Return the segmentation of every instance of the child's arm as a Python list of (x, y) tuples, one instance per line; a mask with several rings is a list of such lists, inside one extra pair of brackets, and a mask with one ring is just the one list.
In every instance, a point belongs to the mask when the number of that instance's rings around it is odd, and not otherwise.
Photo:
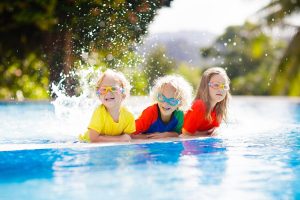
[(208, 130), (202, 131), (197, 131), (192, 134), (193, 133), (190, 133), (184, 129), (182, 131), (181, 137), (186, 138), (190, 137), (190, 136), (194, 137), (192, 136), (200, 137), (211, 136), (214, 132), (216, 129), (216, 127), (214, 127)]
[(90, 129), (89, 128), (89, 133), (90, 141), (91, 143), (106, 142), (128, 142), (132, 139), (131, 138), (128, 134), (124, 134), (117, 136), (107, 136), (99, 134), (97, 131)]
[(178, 133), (176, 132), (164, 132), (162, 133), (154, 133), (146, 135), (148, 139), (157, 139), (171, 137), (178, 137)]
[(131, 137), (133, 139), (148, 139), (148, 135), (146, 134), (141, 133), (136, 135), (134, 134), (132, 134)]
[[(135, 121), (136, 129), (136, 133), (135, 131), (134, 135), (137, 135), (145, 133), (149, 128), (155, 119), (155, 116), (157, 116), (157, 109), (156, 105), (152, 105), (152, 106), (147, 107)], [(144, 138), (140, 138), (138, 139), (142, 139)], [(141, 137), (143, 137), (142, 135)]]

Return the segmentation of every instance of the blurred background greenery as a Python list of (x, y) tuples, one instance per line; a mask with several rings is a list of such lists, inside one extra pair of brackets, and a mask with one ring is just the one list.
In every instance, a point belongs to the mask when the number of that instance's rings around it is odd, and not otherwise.
[[(133, 85), (132, 95), (146, 95), (154, 79), (163, 75), (173, 73), (181, 74), (196, 88), (203, 70), (212, 66), (220, 66), (226, 69), (231, 79), (232, 93), (236, 95), (279, 95), (300, 96), (300, 27), (292, 27), (285, 23), (284, 19), (294, 14), (298, 14), (300, 9), (300, 0), (273, 0), (265, 7), (258, 11), (261, 20), (256, 24), (248, 22), (240, 26), (229, 26), (223, 34), (216, 37), (214, 41), (206, 47), (199, 47), (198, 52), (202, 59), (202, 64), (198, 65), (179, 61), (168, 57), (165, 46), (159, 45), (152, 48), (146, 53), (140, 53), (136, 47), (143, 42), (143, 36), (147, 35), (147, 29), (160, 7), (169, 6), (172, 0), (144, 0), (140, 1), (128, 0), (67, 0), (63, 1), (53, 0), (18, 0), (14, 1), (4, 0), (0, 2), (0, 55), (0, 99), (12, 100), (33, 99), (48, 99), (52, 97), (49, 91), (52, 83), (58, 83), (63, 76), (79, 68), (86, 68), (91, 67), (96, 70), (108, 68), (113, 68), (124, 72)], [(66, 76), (65, 85), (68, 95), (78, 95), (78, 80), (73, 76)], [(270, 30), (275, 28), (282, 29), (292, 28), (294, 34), (287, 37), (274, 37)]]

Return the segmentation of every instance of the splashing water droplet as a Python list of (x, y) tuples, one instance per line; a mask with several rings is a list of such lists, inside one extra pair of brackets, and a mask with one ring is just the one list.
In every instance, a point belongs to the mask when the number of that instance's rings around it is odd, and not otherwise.
[(110, 61), (114, 59), (112, 58), (114, 58), (112, 54), (108, 54), (106, 57), (107, 60)]

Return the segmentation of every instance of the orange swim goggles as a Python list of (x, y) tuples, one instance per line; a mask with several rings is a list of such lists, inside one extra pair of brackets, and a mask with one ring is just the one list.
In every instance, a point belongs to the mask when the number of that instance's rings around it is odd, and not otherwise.
[(221, 83), (209, 82), (208, 84), (211, 88), (216, 89), (221, 89), (227, 91), (230, 89), (228, 84)]
[(96, 95), (106, 95), (108, 92), (117, 93), (117, 92), (124, 93), (124, 89), (122, 87), (116, 86), (103, 86), (99, 88), (96, 93), (98, 94)]

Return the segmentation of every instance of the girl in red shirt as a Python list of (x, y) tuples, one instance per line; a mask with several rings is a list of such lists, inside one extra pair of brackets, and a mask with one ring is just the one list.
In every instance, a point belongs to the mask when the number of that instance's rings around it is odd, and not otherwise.
[(230, 81), (224, 69), (217, 67), (207, 69), (203, 74), (198, 90), (191, 109), (186, 112), (184, 119), (184, 123), (181, 137), (198, 136), (207, 136), (212, 135), (220, 124), (222, 119), (226, 119), (227, 107), (230, 94), (229, 91), (229, 87)]

